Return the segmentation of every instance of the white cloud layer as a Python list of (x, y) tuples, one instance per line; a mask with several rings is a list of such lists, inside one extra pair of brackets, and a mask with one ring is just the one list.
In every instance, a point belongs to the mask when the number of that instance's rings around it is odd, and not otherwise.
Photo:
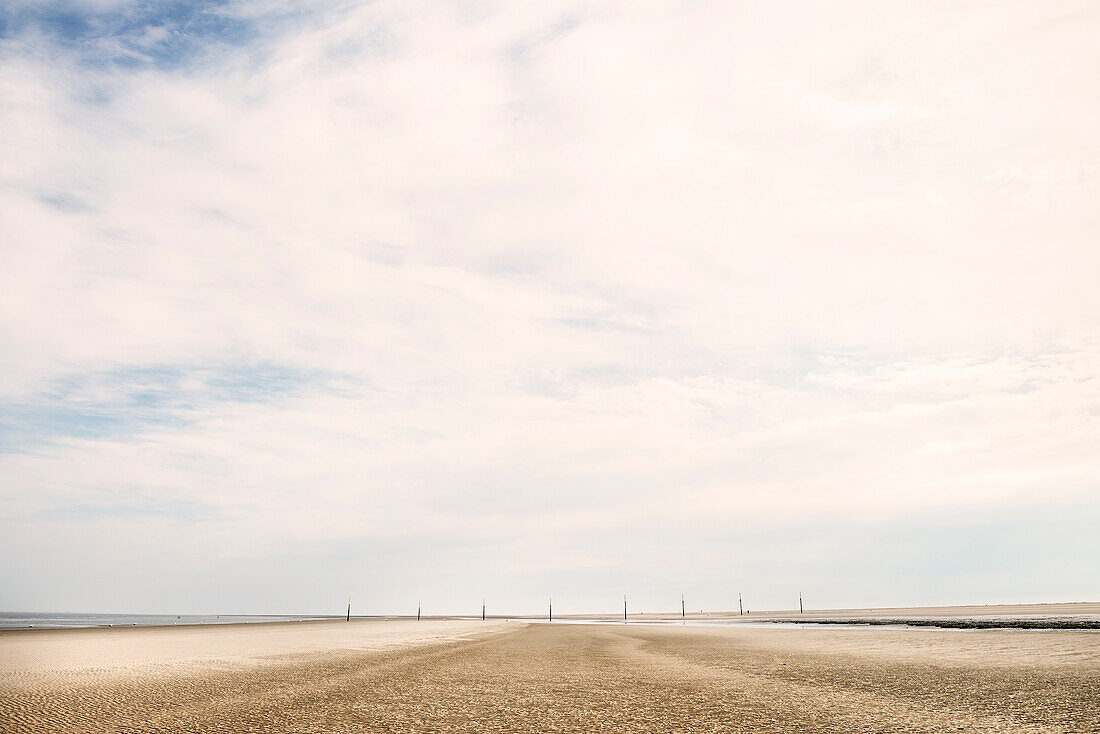
[[(537, 608), (550, 589), (566, 608), (595, 609), (625, 589), (655, 609), (685, 588), (711, 606), (734, 605), (738, 590), (754, 590), (760, 605), (787, 604), (801, 588), (823, 604), (1024, 600), (1100, 594), (1079, 556), (1078, 528), (1100, 519), (1100, 300), (1097, 231), (1100, 98), (1094, 92), (1100, 12), (1087, 3), (842, 3), (462, 4), (386, 2), (328, 7), (295, 23), (268, 21), (277, 5), (245, 3), (223, 11), (256, 23), (256, 34), (176, 65), (99, 63), (37, 32), (11, 33), (0, 45), (0, 401), (20, 409), (0, 466), (2, 607), (286, 612), (335, 606), (349, 587), (377, 612), (423, 598), (449, 611), (489, 593), (510, 609)], [(215, 391), (225, 372), (269, 368), (294, 384), (283, 389), (242, 377)], [(169, 368), (176, 377), (142, 385), (136, 374)], [(104, 429), (75, 431), (73, 415), (107, 421)]]

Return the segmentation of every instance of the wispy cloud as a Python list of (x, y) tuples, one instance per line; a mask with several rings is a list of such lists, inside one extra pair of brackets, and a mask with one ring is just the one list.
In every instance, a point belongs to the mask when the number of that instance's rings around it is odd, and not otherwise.
[[(508, 607), (535, 607), (548, 585), (592, 609), (617, 585), (657, 605), (663, 586), (687, 585), (719, 606), (754, 588), (760, 603), (781, 604), (794, 582), (824, 603), (1025, 599), (1070, 593), (1080, 568), (1055, 541), (1096, 511), (1100, 291), (1096, 285), (1097, 99), (1082, 69), (1095, 68), (1098, 14), (1069, 3), (960, 7), (948, 5), (645, 4), (288, 3), (269, 1), (161, 3), (74, 2), (9, 3), (0, 15), (0, 313), (0, 456), (4, 574), (0, 607), (68, 606), (49, 591), (62, 574), (91, 604), (152, 608), (142, 595), (155, 563), (194, 580), (202, 563), (277, 580), (281, 569), (312, 569), (309, 583), (257, 590), (253, 602), (196, 581), (171, 599), (193, 609), (311, 609), (342, 598), (349, 586), (380, 609), (435, 594), (441, 608), (494, 591)], [(996, 537), (1000, 527), (1049, 539), (1048, 552), (1011, 581), (996, 543), (943, 542), (952, 554), (972, 554), (953, 578), (911, 562), (875, 598), (852, 561), (873, 553), (885, 563), (929, 552), (928, 537)], [(89, 559), (128, 553), (135, 566), (67, 576), (53, 550), (77, 548)]]
[(52, 444), (70, 438), (95, 439), (129, 439), (153, 428), (185, 427), (199, 422), (228, 403), (237, 404), (255, 402), (272, 403), (295, 393), (339, 390), (340, 383), (348, 381), (339, 376), (304, 373), (267, 365), (242, 365), (230, 367), (163, 366), (118, 368), (100, 373), (72, 375), (57, 379), (44, 390), (0, 403), (0, 453), (26, 451), (41, 444)]
[(170, 71), (209, 62), (211, 56), (221, 56), (264, 41), (276, 30), (307, 19), (312, 15), (304, 9), (291, 4), (221, 0), (175, 1), (150, 3), (131, 0), (109, 0), (105, 2), (82, 2), (78, 0), (47, 0), (43, 2), (15, 0), (0, 12), (0, 37), (13, 44), (31, 43), (68, 56), (70, 60), (82, 66), (103, 70), (113, 67), (127, 70), (154, 69)]

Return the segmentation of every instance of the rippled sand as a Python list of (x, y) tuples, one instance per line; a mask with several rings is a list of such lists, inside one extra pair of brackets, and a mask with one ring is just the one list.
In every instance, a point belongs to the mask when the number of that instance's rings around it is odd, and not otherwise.
[(844, 731), (1100, 731), (1100, 632), (1084, 631), (825, 629), (820, 630), (522, 624), (498, 622), (359, 622), (355, 621), (226, 627), (21, 632), (0, 634), (0, 732), (140, 731), (189, 732), (628, 731)]

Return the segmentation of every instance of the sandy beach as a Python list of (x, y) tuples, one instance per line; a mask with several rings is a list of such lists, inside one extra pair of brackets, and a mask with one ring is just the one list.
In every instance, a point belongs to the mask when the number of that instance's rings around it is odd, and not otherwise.
[(726, 628), (639, 625), (529, 624), (500, 621), (351, 621), (252, 625), (8, 632), (0, 634), (0, 732), (124, 732), (693, 731), (886, 731), (1079, 732), (1100, 730), (1100, 633), (1091, 631)]

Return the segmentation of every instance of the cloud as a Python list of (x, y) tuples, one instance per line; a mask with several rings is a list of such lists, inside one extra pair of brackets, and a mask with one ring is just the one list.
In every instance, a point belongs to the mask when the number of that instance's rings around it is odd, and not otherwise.
[(341, 376), (300, 373), (273, 366), (257, 365), (188, 367), (178, 365), (164, 367), (150, 366), (133, 369), (117, 369), (104, 373), (70, 376), (59, 380), (40, 393), (24, 396), (21, 400), (2, 403), (3, 416), (0, 420), (0, 452), (19, 452), (31, 449), (38, 444), (72, 437), (110, 439), (135, 436), (152, 427), (183, 426), (200, 422), (220, 405), (228, 403), (270, 402), (308, 387), (312, 392), (338, 390)]
[[(682, 582), (720, 589), (730, 574), (765, 589), (807, 551), (790, 532), (815, 518), (831, 589), (859, 586), (851, 557), (880, 550), (881, 537), (850, 528), (899, 527), (911, 518), (980, 535), (992, 507), (1010, 528), (1038, 507), (1095, 510), (1098, 338), (1095, 97), (1080, 70), (1095, 66), (1096, 14), (1071, 15), (1074, 6), (712, 5), (326, 3), (306, 11), (276, 1), (154, 5), (115, 3), (12, 4), (0, 25), (0, 228), (0, 403), (5, 406), (2, 496), (14, 583), (0, 605), (46, 605), (42, 582), (64, 572), (34, 555), (59, 537), (76, 538), (89, 558), (124, 552), (193, 579), (198, 565), (215, 562), (274, 579), (293, 548), (323, 568), (300, 592), (256, 597), (270, 611), (316, 608), (361, 583), (381, 610), (434, 583), (440, 605), (459, 604), (465, 587), (496, 583), (511, 607), (538, 607), (542, 586), (576, 577), (576, 605), (598, 605), (609, 584), (638, 589)], [(85, 595), (93, 606), (124, 598), (134, 609), (152, 607), (126, 584), (149, 570), (111, 568), (114, 596)], [(932, 601), (985, 601), (951, 596), (915, 565), (904, 581)], [(175, 603), (221, 611), (224, 598), (194, 582)], [(1032, 599), (1039, 579), (986, 591)], [(670, 561), (686, 546), (707, 563)], [(391, 584), (383, 592), (353, 572)]]

